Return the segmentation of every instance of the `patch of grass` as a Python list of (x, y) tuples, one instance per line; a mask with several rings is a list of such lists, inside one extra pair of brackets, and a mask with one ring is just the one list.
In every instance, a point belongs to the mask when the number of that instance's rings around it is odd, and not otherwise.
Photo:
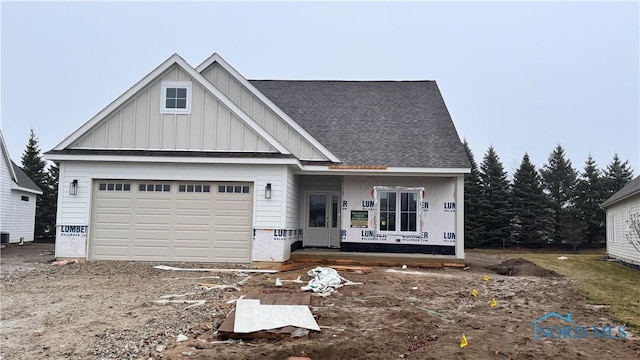
[(521, 257), (547, 269), (553, 270), (571, 279), (577, 280), (578, 290), (588, 297), (594, 304), (610, 306), (609, 312), (615, 321), (627, 324), (635, 334), (640, 334), (640, 272), (620, 264), (603, 260), (603, 255), (563, 254), (569, 259), (565, 260), (558, 260), (559, 254), (506, 254), (511, 257)]

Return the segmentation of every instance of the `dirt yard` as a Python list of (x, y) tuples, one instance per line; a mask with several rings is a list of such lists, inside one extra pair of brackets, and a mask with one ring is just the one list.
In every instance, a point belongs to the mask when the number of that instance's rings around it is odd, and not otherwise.
[[(589, 326), (620, 325), (609, 320), (604, 307), (592, 305), (575, 291), (570, 281), (522, 260), (501, 263), (507, 259), (485, 254), (468, 254), (468, 270), (454, 268), (434, 269), (407, 268), (406, 272), (418, 271), (423, 274), (387, 272), (387, 268), (376, 267), (366, 275), (342, 273), (346, 278), (364, 284), (344, 287), (328, 297), (311, 297), (311, 308), (322, 330), (307, 337), (218, 343), (215, 330), (235, 305), (225, 303), (249, 292), (299, 292), (300, 284), (285, 282), (283, 287), (274, 287), (275, 278), (309, 280), (307, 273), (310, 268), (275, 274), (251, 274), (249, 279), (235, 274), (219, 274), (157, 270), (149, 263), (95, 261), (53, 267), (53, 244), (27, 244), (23, 246), (12, 245), (0, 251), (1, 271), (0, 359), (286, 359), (291, 356), (307, 356), (313, 359), (433, 359), (631, 359), (640, 357), (640, 340), (627, 330), (627, 339), (539, 339), (534, 343), (532, 321), (549, 312), (569, 313), (576, 324)], [(184, 304), (159, 305), (153, 302), (165, 295), (189, 293), (180, 299), (207, 300), (204, 305), (191, 306)], [(244, 280), (237, 290), (233, 288), (205, 290), (198, 287), (198, 283), (235, 284)], [(210, 264), (167, 264), (182, 267), (214, 267)], [(464, 332), (469, 346), (461, 348), (460, 343)], [(177, 342), (177, 335), (185, 335), (189, 340)], [(496, 298), (497, 306), (490, 307), (491, 298)], [(482, 279), (485, 273), (490, 276), (489, 282)], [(479, 291), (477, 297), (472, 296), (472, 289)]]

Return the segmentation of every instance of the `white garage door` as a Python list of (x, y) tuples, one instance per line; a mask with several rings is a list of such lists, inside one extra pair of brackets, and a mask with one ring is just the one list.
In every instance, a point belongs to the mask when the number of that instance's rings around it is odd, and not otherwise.
[(247, 183), (187, 182), (104, 180), (95, 180), (93, 192), (92, 220), (89, 257), (93, 259), (106, 260), (186, 261), (195, 262), (250, 262), (252, 230), (252, 185)]

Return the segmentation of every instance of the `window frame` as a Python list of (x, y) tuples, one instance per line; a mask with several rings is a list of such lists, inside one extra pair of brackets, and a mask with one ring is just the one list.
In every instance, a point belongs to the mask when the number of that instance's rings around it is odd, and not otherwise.
[[(160, 113), (165, 114), (191, 114), (192, 92), (192, 81), (161, 81), (161, 94), (160, 109)], [(169, 88), (182, 89), (182, 88), (186, 89), (186, 108), (183, 109), (179, 108), (166, 108), (167, 93), (167, 89), (171, 89)]]
[[(420, 204), (422, 197), (423, 188), (409, 188), (387, 187), (375, 187), (375, 196), (376, 204), (375, 206), (377, 223), (376, 228), (377, 233), (384, 235), (421, 235), (420, 212)], [(381, 211), (380, 207), (381, 201), (381, 193), (395, 193), (395, 230), (381, 230)], [(415, 194), (415, 231), (402, 231), (402, 216), (403, 212), (402, 207), (402, 193)]]

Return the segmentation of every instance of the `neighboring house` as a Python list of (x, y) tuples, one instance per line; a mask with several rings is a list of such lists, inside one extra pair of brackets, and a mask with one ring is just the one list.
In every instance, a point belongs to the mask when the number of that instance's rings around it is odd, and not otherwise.
[(60, 163), (56, 256), (133, 260), (215, 262), (286, 261), (291, 252), (302, 247), (339, 248), (346, 251), (434, 254), (449, 259), (464, 259), (463, 192), (464, 174), (470, 172), (469, 161), (435, 81), (249, 81), (215, 53), (195, 69), (176, 54), (167, 60), (46, 154), (46, 158)]
[(9, 243), (15, 243), (33, 241), (34, 237), (36, 202), (37, 195), (42, 195), (42, 191), (27, 175), (23, 170), (12, 161), (8, 152), (2, 133), (0, 131), (0, 147), (2, 152), (0, 168), (0, 231), (3, 233), (9, 233)]
[(633, 247), (627, 236), (637, 236), (637, 234), (632, 234), (629, 222), (632, 214), (640, 214), (640, 176), (638, 176), (601, 204), (602, 208), (606, 209), (606, 225), (607, 231), (606, 235), (607, 253), (612, 257), (631, 264), (640, 265), (640, 252)]

